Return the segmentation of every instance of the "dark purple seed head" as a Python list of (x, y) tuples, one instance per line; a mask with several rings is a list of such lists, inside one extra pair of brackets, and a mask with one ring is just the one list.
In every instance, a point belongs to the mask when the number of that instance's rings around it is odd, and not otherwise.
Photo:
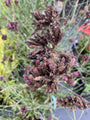
[(80, 71), (76, 71), (78, 72), (73, 72), (72, 75), (73, 78), (77, 77), (80, 73)]
[(33, 68), (33, 73), (36, 74), (38, 73), (38, 70), (35, 68)]
[(80, 74), (80, 71), (77, 71), (78, 75)]
[(75, 82), (73, 80), (68, 80), (70, 81), (67, 83), (72, 84)]
[(14, 21), (10, 21), (10, 23), (12, 26), (15, 22)]
[(4, 80), (3, 79), (3, 75), (0, 75), (0, 81)]
[(52, 71), (53, 67), (53, 64), (51, 63), (50, 62), (49, 67)]
[(8, 29), (11, 29), (12, 27), (10, 23), (7, 25)]
[(7, 35), (2, 34), (4, 35), (2, 35), (2, 40), (7, 40)]
[(13, 62), (13, 61), (12, 57), (9, 61), (12, 62)]
[(15, 21), (14, 24), (18, 24), (18, 21)]
[(24, 74), (26, 72), (26, 68), (24, 68)]
[(72, 58), (71, 62), (74, 63), (75, 63), (76, 59), (75, 61), (75, 58)]
[(12, 46), (9, 46), (8, 49), (12, 50), (13, 49)]
[(89, 60), (89, 56), (87, 55), (84, 56), (84, 61), (88, 61)]
[(40, 60), (36, 60), (36, 65), (40, 65)]
[(12, 5), (12, 0), (5, 0), (5, 2), (6, 6), (11, 7)]
[(29, 86), (30, 84), (30, 80), (26, 80), (26, 82)]
[(47, 58), (45, 57), (42, 59), (45, 61), (47, 61)]
[(27, 66), (27, 70), (30, 71), (32, 71), (33, 67), (29, 66)]
[(7, 28), (13, 31), (17, 30), (18, 26), (18, 22), (16, 21), (11, 21), (7, 26)]
[(62, 61), (63, 62), (65, 62), (65, 58), (63, 56)]
[(65, 69), (65, 66), (62, 66), (61, 69)]
[(25, 73), (23, 76), (23, 77), (25, 80), (29, 78), (28, 77)]
[(27, 112), (27, 108), (24, 104), (21, 108), (21, 112), (23, 113)]
[(48, 120), (52, 120), (51, 116), (50, 118), (49, 116)]
[(72, 43), (75, 41), (72, 39), (70, 39), (69, 42)]
[(30, 86), (27, 86), (26, 89), (28, 93), (30, 89)]
[(42, 66), (41, 68), (42, 64), (40, 67), (40, 65), (36, 68), (39, 70), (41, 70)]
[(46, 67), (47, 63), (45, 62), (43, 62), (42, 65), (44, 67)]
[(63, 80), (67, 82), (68, 80), (69, 79), (65, 76), (64, 75)]
[(18, 0), (16, 0), (14, 1), (17, 6), (18, 4)]
[(29, 75), (28, 78), (29, 80), (33, 80), (33, 76), (31, 75)]

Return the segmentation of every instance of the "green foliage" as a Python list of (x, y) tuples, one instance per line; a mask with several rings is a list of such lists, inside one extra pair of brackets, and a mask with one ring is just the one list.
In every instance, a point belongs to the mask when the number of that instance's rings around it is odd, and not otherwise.
[[(16, 64), (15, 68), (13, 72), (15, 74), (13, 74), (16, 80), (17, 81), (22, 79), (20, 75), (21, 74), (23, 73), (20, 71), (23, 71), (24, 66), (28, 65), (26, 64), (30, 64), (30, 61), (25, 58), (25, 56), (29, 53), (30, 49), (26, 46), (25, 41), (29, 39), (34, 28), (31, 24), (32, 24), (32, 17), (31, 12), (35, 11), (37, 9), (41, 11), (42, 11), (45, 6), (48, 2), (47, 0), (41, 0), (43, 1), (35, 0), (20, 0), (18, 6), (16, 6), (15, 2), (14, 4), (14, 0), (13, 1), (12, 6), (11, 8), (7, 7), (4, 1), (2, 1), (0, 5), (1, 7), (1, 11), (0, 22), (2, 26), (7, 26), (7, 24), (11, 21), (18, 21), (18, 24), (20, 28), (17, 33), (12, 32), (8, 30), (9, 36), (10, 40), (11, 38), (10, 44), (13, 48), (14, 52), (13, 57), (15, 57), (15, 60), (18, 61), (18, 67)], [(11, 55), (13, 53), (7, 48), (6, 47), (7, 51), (7, 55), (8, 53), (9, 55), (9, 50), (10, 52)], [(49, 5), (52, 1), (53, 0), (49, 0)], [(13, 45), (11, 45), (11, 40), (13, 43)], [(11, 69), (12, 68), (8, 69), (11, 70)], [(13, 41), (12, 39), (13, 37)]]
[(81, 53), (79, 54), (90, 55), (90, 49), (89, 51), (88, 47), (90, 44), (90, 40), (88, 35), (82, 35), (80, 39), (79, 40), (79, 47), (78, 45), (77, 50)]
[(32, 18), (33, 20), (31, 13), (32, 12), (33, 12), (38, 9), (40, 11), (42, 11), (46, 4), (49, 2), (49, 4), (53, 1), (51, 0), (40, 0), (42, 1), (38, 0), (20, 0), (18, 5), (17, 7), (13, 1), (13, 7), (11, 8), (7, 7), (3, 1), (1, 5), (2, 9), (1, 8), (2, 12), (2, 17), (6, 16), (5, 17), (7, 18), (8, 22), (13, 21), (18, 21), (19, 27), (20, 25), (20, 29), (19, 33), (21, 37), (22, 39), (22, 36), (25, 41), (30, 38), (31, 34), (33, 30), (33, 28), (31, 24), (32, 24)]
[[(90, 51), (88, 47), (89, 47), (90, 44), (90, 40), (88, 35), (81, 36), (79, 40), (80, 43), (79, 43), (79, 46), (77, 47), (77, 49), (79, 53), (79, 55), (82, 55), (83, 56), (83, 55), (88, 55), (90, 57)], [(82, 72), (86, 74), (86, 77), (84, 78), (84, 80), (86, 84), (86, 89), (85, 90), (86, 92), (89, 92), (90, 91), (90, 61), (87, 62), (85, 60), (84, 62), (86, 62), (83, 66), (81, 65)], [(83, 61), (83, 60), (82, 60)]]
[(87, 74), (87, 77), (84, 79), (86, 83), (86, 87), (85, 91), (88, 92), (90, 92), (90, 62), (87, 62), (84, 66), (86, 74)]
[[(8, 32), (7, 34), (7, 29), (3, 28), (1, 29), (0, 40), (0, 75), (3, 75), (5, 77), (6, 76), (8, 78), (7, 76), (10, 76), (11, 72), (15, 69), (18, 64), (18, 61), (15, 56), (16, 56), (16, 53), (15, 48), (13, 51), (13, 46), (12, 49), (9, 49), (9, 47), (16, 45), (15, 44), (14, 40), (10, 39)], [(3, 40), (2, 37), (3, 33), (5, 35), (7, 35), (7, 40)]]
[[(31, 27), (32, 19), (32, 17), (30, 13), (31, 12), (35, 11), (37, 9), (41, 11), (42, 11), (45, 6), (45, 4), (48, 2), (45, 0), (43, 0), (39, 2), (39, 0), (31, 1), (33, 0), (20, 0), (19, 4), (20, 5), (16, 6), (13, 1), (13, 8), (10, 8), (5, 5), (4, 1), (2, 1), (0, 5), (1, 7), (1, 14), (0, 18), (1, 28), (2, 28), (0, 34), (0, 71), (0, 75), (4, 75), (4, 80), (0, 82), (1, 89), (0, 92), (0, 99), (3, 100), (2, 105), (0, 105), (1, 106), (5, 104), (10, 106), (14, 106), (14, 110), (20, 111), (21, 107), (19, 104), (21, 101), (23, 105), (24, 104), (27, 103), (29, 107), (30, 106), (31, 106), (32, 102), (34, 102), (33, 105), (35, 105), (30, 113), (27, 113), (32, 116), (32, 115), (37, 116), (38, 114), (38, 110), (33, 110), (38, 106), (40, 106), (42, 112), (43, 109), (44, 113), (42, 114), (47, 114), (47, 112), (46, 111), (50, 108), (47, 108), (48, 106), (45, 108), (42, 106), (47, 106), (45, 105), (47, 104), (43, 105), (43, 103), (46, 99), (46, 96), (41, 96), (42, 98), (39, 103), (38, 100), (36, 100), (32, 101), (32, 99), (30, 95), (27, 93), (26, 95), (26, 85), (20, 85), (19, 81), (23, 79), (20, 75), (20, 73), (27, 64), (30, 64), (30, 60), (29, 60), (25, 58), (26, 54), (28, 54), (30, 50), (28, 48), (25, 43), (26, 39), (27, 41), (31, 35), (32, 30), (35, 28)], [(15, 21), (17, 20), (20, 27), (20, 30), (16, 33), (10, 31), (6, 28), (8, 23), (11, 21)], [(2, 35), (3, 34), (7, 35), (7, 40), (3, 40), (1, 39)], [(3, 65), (2, 61), (5, 54), (7, 57), (4, 64)], [(15, 15), (15, 17), (12, 17), (12, 11), (14, 11)], [(38, 95), (38, 92), (36, 95), (35, 91), (33, 95), (34, 97)], [(8, 49), (8, 47), (11, 47), (11, 49)], [(16, 80), (19, 83), (15, 83)], [(17, 119), (19, 120), (19, 118), (14, 119), (16, 120)], [(10, 119), (9, 115), (8, 118)], [(9, 61), (12, 60), (12, 62)], [(5, 118), (0, 118), (3, 119)], [(24, 86), (24, 90), (23, 88)], [(36, 102), (36, 106), (35, 104)], [(31, 107), (29, 108), (31, 109)], [(32, 113), (33, 111), (33, 115)], [(49, 2), (50, 4), (50, 1)], [(25, 81), (24, 82), (25, 84)], [(27, 99), (24, 99), (25, 98)], [(42, 102), (42, 105), (41, 104)]]

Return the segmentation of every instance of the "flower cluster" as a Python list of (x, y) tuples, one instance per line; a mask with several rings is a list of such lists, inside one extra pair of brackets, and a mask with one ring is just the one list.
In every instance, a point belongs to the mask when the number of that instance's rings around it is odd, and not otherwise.
[[(64, 18), (60, 18), (59, 19), (58, 14), (55, 9), (51, 6), (46, 6), (45, 14), (43, 14), (38, 11), (37, 11), (34, 13), (31, 14), (33, 15), (35, 19), (33, 22), (33, 26), (34, 24), (36, 28), (32, 35), (35, 34), (34, 37), (30, 38), (27, 42), (26, 40), (26, 44), (28, 44), (30, 48), (34, 48), (34, 52), (33, 50), (30, 54), (29, 53), (26, 57), (32, 60), (33, 67), (28, 67), (29, 73), (30, 73), (29, 75), (25, 74), (24, 75), (23, 77), (25, 78), (27, 85), (28, 83), (28, 88), (31, 89), (29, 88), (37, 89), (43, 86), (44, 85), (46, 85), (46, 93), (56, 92), (58, 89), (57, 85), (56, 78), (63, 75), (63, 74), (67, 74), (68, 72), (71, 68), (73, 66), (76, 64), (75, 56), (71, 53), (69, 52), (65, 52), (65, 53), (55, 50), (56, 45), (61, 41), (62, 36), (62, 32), (60, 29), (60, 24), (61, 20), (65, 20)], [(28, 71), (25, 68), (24, 72)], [(60, 81), (63, 80), (64, 82), (63, 78), (61, 79), (60, 77)], [(41, 32), (39, 33), (40, 30), (42, 30), (42, 35)], [(69, 82), (67, 83), (71, 84), (71, 82)]]
[[(27, 83), (29, 88), (37, 89), (41, 87), (45, 84), (47, 85), (46, 92), (46, 93), (49, 92), (49, 93), (55, 91), (57, 91), (57, 85), (55, 81), (54, 82), (55, 76), (55, 70), (54, 72), (55, 68), (55, 67), (53, 63), (46, 58), (44, 56), (43, 61), (44, 62), (40, 62), (40, 60), (35, 60), (34, 63), (33, 67), (29, 67), (27, 68), (31, 74), (29, 76), (25, 74), (23, 76), (26, 81), (26, 83)], [(49, 91), (48, 88), (51, 88)]]
[[(57, 20), (58, 15), (60, 15), (56, 12), (56, 8), (55, 10), (52, 6), (46, 6), (45, 14), (43, 14), (38, 11), (34, 12), (36, 13), (31, 13), (35, 18), (34, 22), (33, 20), (33, 26), (34, 24), (36, 28), (34, 32), (32, 33), (35, 34), (38, 30), (42, 30), (44, 33), (43, 35), (40, 35), (38, 32), (35, 36), (35, 39), (30, 38), (32, 39), (30, 39), (30, 44), (37, 46), (47, 46), (48, 42), (53, 46), (51, 47), (56, 47), (54, 46), (58, 44), (58, 42), (60, 42), (62, 37), (62, 33), (59, 26), (60, 26), (59, 20)], [(44, 28), (46, 27), (46, 31), (44, 32)], [(35, 44), (34, 42), (35, 40)]]
[(2, 40), (7, 40), (7, 35), (3, 34), (2, 35)]
[(16, 0), (14, 1), (17, 6), (18, 4), (18, 0)]
[(85, 100), (80, 96), (72, 97), (73, 96), (69, 96), (64, 98), (59, 98), (57, 102), (58, 106), (67, 107), (71, 107), (75, 106), (73, 107), (78, 108), (82, 110), (88, 108), (88, 106), (90, 103), (89, 102), (85, 102), (87, 101)]
[(21, 113), (22, 111), (21, 116), (24, 117), (26, 112), (27, 112), (27, 108), (24, 104), (21, 108)]
[(31, 118), (32, 117), (28, 117), (28, 119), (26, 118), (26, 114), (28, 111), (27, 107), (24, 105), (21, 107), (21, 115), (24, 119), (31, 120), (41, 120), (35, 117)]
[(12, 31), (14, 31), (18, 30), (18, 22), (16, 21), (11, 21), (7, 26), (8, 29)]
[(63, 80), (69, 84), (70, 84), (74, 85), (74, 81), (71, 79), (78, 77), (78, 76), (80, 73), (80, 71), (77, 71), (70, 74), (66, 74), (68, 75), (62, 77)]
[(85, 24), (89, 24), (90, 22), (90, 7), (89, 9), (90, 5), (89, 4), (88, 9), (86, 13), (85, 22)]
[[(44, 85), (46, 85), (46, 90), (45, 94), (46, 93), (56, 92), (58, 90), (57, 85), (57, 83), (55, 79), (60, 76), (64, 76), (62, 75), (65, 74), (67, 75), (67, 73), (70, 69), (75, 63), (75, 59), (73, 55), (70, 54), (72, 53), (67, 52), (65, 53), (61, 53), (57, 56), (53, 54), (53, 57), (49, 58), (51, 59), (47, 59), (45, 56), (43, 59), (39, 59), (33, 60), (33, 67), (28, 66), (26, 70), (25, 68), (24, 71), (26, 74), (27, 69), (30, 74), (29, 75), (25, 74), (23, 75), (24, 79), (25, 79), (27, 84), (28, 84), (28, 88), (38, 89), (39, 88), (43, 86)], [(79, 71), (74, 73), (73, 73), (70, 75), (68, 75), (68, 79), (69, 79), (73, 78), (78, 76), (80, 72)], [(66, 81), (64, 79), (60, 77), (60, 80)], [(67, 83), (71, 84), (71, 83), (70, 79), (68, 83), (67, 81)], [(57, 50), (56, 52), (58, 52)], [(69, 63), (71, 64), (68, 64)]]
[(90, 56), (88, 55), (83, 55), (81, 58), (82, 63), (85, 62), (85, 63), (90, 61)]
[(12, 0), (5, 0), (5, 3), (7, 7), (11, 7), (12, 5)]
[[(5, 3), (7, 7), (12, 7), (12, 0), (5, 0)], [(14, 2), (17, 6), (18, 4), (18, 0), (14, 0)]]
[(3, 79), (3, 75), (0, 75), (0, 81), (4, 80)]

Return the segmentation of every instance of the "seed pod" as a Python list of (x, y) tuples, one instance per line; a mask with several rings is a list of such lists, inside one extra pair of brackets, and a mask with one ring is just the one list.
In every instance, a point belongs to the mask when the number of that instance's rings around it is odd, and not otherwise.
[(7, 35), (2, 34), (4, 35), (2, 35), (2, 40), (7, 40)]
[(5, 0), (5, 2), (6, 6), (11, 7), (12, 7), (12, 0)]
[(18, 0), (16, 0), (14, 1), (17, 6), (18, 6)]

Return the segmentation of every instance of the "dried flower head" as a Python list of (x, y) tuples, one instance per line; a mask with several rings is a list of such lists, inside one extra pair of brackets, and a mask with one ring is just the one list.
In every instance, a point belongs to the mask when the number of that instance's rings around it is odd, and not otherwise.
[[(46, 85), (46, 93), (55, 92), (58, 90), (57, 87), (57, 83), (55, 79), (58, 76), (65, 74), (67, 75), (67, 73), (71, 68), (73, 66), (76, 64), (75, 57), (72, 53), (68, 52), (65, 53), (58, 51), (55, 50), (56, 45), (61, 41), (62, 36), (62, 32), (60, 29), (60, 23), (63, 19), (64, 21), (67, 19), (63, 18), (58, 19), (58, 14), (56, 11), (56, 9), (51, 6), (49, 6), (47, 5), (45, 10), (44, 13), (46, 14), (43, 14), (38, 11), (34, 12), (36, 13), (30, 13), (34, 16), (35, 20), (33, 22), (33, 26), (34, 24), (36, 28), (32, 35), (34, 35), (34, 37), (30, 38), (27, 42), (26, 40), (26, 44), (28, 44), (30, 48), (34, 48), (36, 49), (26, 56), (26, 57), (33, 60), (33, 67), (29, 67), (30, 69), (30, 77), (32, 73), (32, 76), (30, 80), (28, 75), (27, 82), (29, 88), (37, 89), (43, 86), (44, 85)], [(63, 78), (59, 80), (68, 81), (66, 82), (70, 84), (72, 84), (73, 83), (72, 78), (68, 78), (67, 76), (67, 80), (65, 78)], [(39, 30), (42, 30), (42, 35), (41, 32), (39, 34)]]
[(18, 0), (16, 0), (14, 1), (17, 6), (18, 4)]
[(25, 80), (28, 78), (28, 77), (25, 73), (23, 76)]
[(82, 110), (88, 108), (88, 105), (89, 103), (85, 101), (82, 97), (78, 96), (75, 97), (69, 96), (64, 98), (59, 98), (57, 102), (58, 105), (64, 107), (73, 107), (78, 108)]
[(23, 113), (27, 112), (27, 108), (24, 104), (21, 108), (21, 112)]
[(5, 0), (5, 2), (6, 6), (11, 7), (12, 5), (12, 0)]
[(2, 62), (4, 64), (7, 59), (7, 56), (4, 54)]
[(7, 26), (8, 29), (12, 31), (17, 31), (18, 29), (18, 22), (16, 21), (11, 21)]
[(7, 35), (2, 34), (4, 35), (2, 35), (2, 40), (7, 40)]
[(0, 75), (0, 81), (4, 80), (3, 79), (3, 75)]
[(73, 78), (77, 77), (80, 73), (80, 71), (75, 72), (71, 73), (72, 78)]
[(36, 60), (36, 65), (39, 65), (40, 64), (40, 60)]

